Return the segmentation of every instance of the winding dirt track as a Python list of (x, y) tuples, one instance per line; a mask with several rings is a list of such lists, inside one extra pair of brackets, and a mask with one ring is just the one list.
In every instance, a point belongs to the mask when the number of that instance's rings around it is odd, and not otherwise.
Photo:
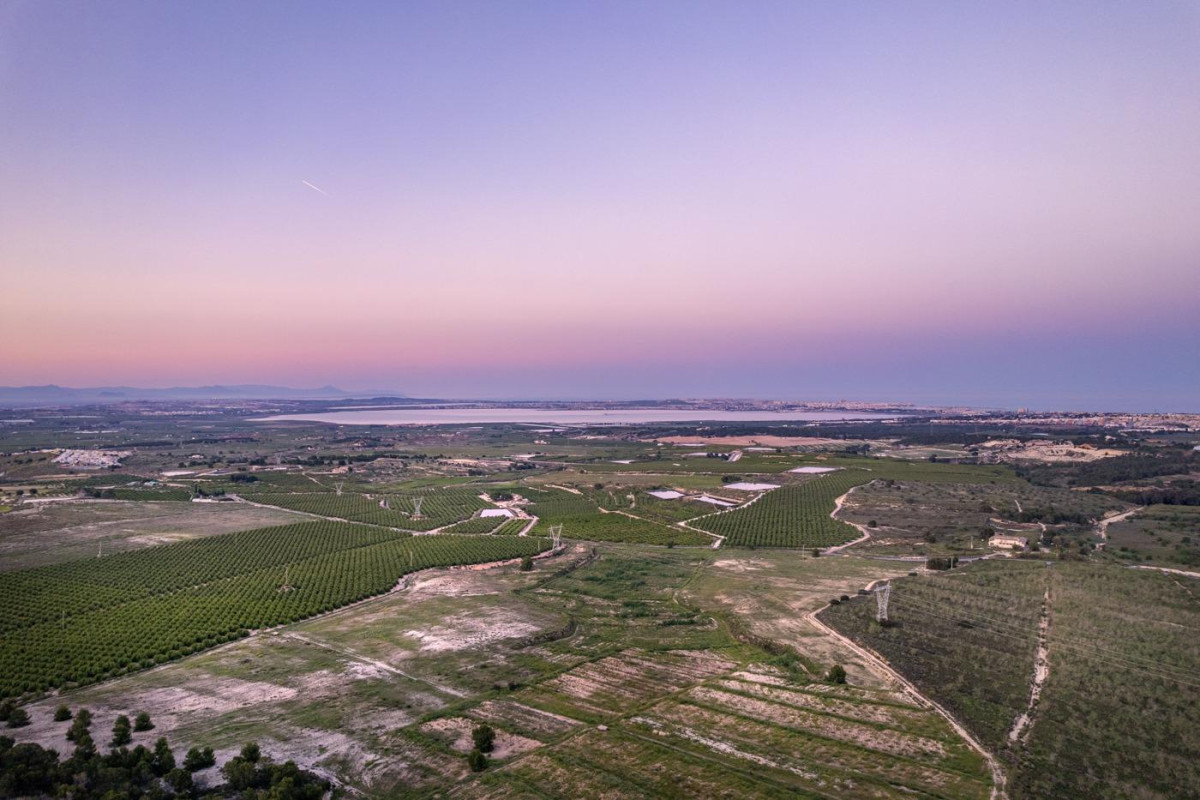
[(871, 538), (871, 532), (867, 526), (845, 520), (839, 520), (837, 516), (846, 501), (849, 497), (859, 486), (855, 486), (850, 488), (847, 492), (835, 499), (835, 509), (829, 514), (832, 519), (843, 522), (855, 528), (862, 534), (858, 539), (839, 545), (825, 549), (825, 555), (837, 553), (868, 540)]
[(982, 746), (948, 711), (939, 704), (920, 692), (915, 685), (910, 682), (872, 651), (859, 645), (816, 618), (819, 613), (830, 606), (826, 605), (805, 615), (805, 619), (817, 629), (830, 636), (861, 657), (870, 668), (886, 680), (891, 680), (903, 687), (916, 701), (933, 710), (945, 719), (955, 732), (986, 760), (992, 775), (993, 784), (990, 800), (1009, 800), (1005, 788), (1005, 775), (997, 758)]

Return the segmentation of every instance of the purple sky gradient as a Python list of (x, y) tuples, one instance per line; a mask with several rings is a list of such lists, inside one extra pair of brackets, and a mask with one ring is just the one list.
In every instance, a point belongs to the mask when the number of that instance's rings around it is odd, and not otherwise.
[(192, 384), (251, 381), (393, 389), (424, 396), (558, 397), (748, 396), (888, 398), (1003, 405), (1200, 410), (1200, 7), (1191, 2), (935, 3), (68, 3), (8, 1), (0, 15), (0, 384)]

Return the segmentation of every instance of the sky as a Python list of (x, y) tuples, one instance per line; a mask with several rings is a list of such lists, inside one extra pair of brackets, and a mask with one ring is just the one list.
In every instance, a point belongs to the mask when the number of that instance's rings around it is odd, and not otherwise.
[(160, 386), (250, 382), (397, 391), (424, 397), (560, 398), (741, 397), (882, 400), (1040, 408), (1200, 411), (1200, 4), (1193, 2), (652, 2), (72, 2), (0, 0), (0, 385)]

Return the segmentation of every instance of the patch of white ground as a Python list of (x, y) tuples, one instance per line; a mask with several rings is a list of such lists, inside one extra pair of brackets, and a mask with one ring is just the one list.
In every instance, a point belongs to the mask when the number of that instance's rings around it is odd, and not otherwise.
[[(481, 724), (477, 721), (463, 717), (446, 717), (433, 720), (420, 726), (421, 731), (444, 741), (453, 749), (461, 753), (468, 753), (474, 746), (472, 731)], [(489, 753), (489, 757), (500, 760), (527, 752), (542, 745), (538, 741), (494, 727), (494, 749)]]

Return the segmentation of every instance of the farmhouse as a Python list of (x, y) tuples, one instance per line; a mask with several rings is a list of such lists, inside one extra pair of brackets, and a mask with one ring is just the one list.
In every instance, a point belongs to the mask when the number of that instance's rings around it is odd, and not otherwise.
[(1028, 541), (1025, 537), (1003, 534), (996, 534), (989, 538), (988, 542), (989, 546), (995, 548), (1015, 550), (1024, 550), (1028, 548)]

